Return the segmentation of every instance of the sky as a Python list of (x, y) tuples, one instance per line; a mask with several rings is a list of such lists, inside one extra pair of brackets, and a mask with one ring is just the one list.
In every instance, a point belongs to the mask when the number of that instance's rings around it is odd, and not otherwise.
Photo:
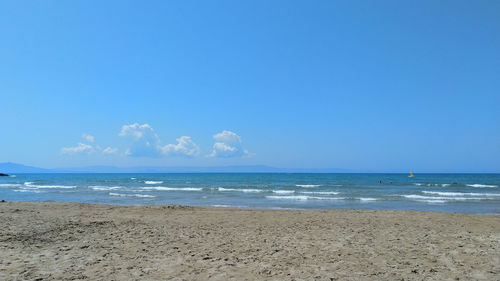
[(99, 165), (130, 166), (196, 166), (263, 165), (286, 168), (337, 168), (378, 171), (451, 172), (500, 172), (500, 1), (263, 1), (15, 1), (5, 0), (0, 3), (0, 162), (13, 162), (48, 168)]

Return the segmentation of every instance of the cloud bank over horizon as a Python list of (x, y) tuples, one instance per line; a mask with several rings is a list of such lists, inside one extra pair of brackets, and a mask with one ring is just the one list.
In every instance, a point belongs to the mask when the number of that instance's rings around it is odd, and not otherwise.
[(111, 155), (112, 154), (117, 154), (118, 152), (118, 148), (109, 147), (109, 146), (104, 149), (103, 149), (98, 145), (93, 145), (95, 138), (94, 136), (84, 133), (83, 132), (82, 137), (87, 143), (78, 142), (76, 146), (72, 147), (65, 147), (61, 148), (61, 154), (69, 155), (82, 154), (90, 154), (96, 152), (100, 152), (103, 154)]
[[(135, 123), (123, 125), (117, 136), (130, 140), (127, 146), (120, 155), (131, 157), (158, 158), (173, 156), (189, 158), (193, 158), (201, 155), (201, 150), (198, 144), (189, 136), (183, 136), (176, 138), (176, 143), (167, 144), (163, 144), (160, 138), (151, 125), (146, 123), (141, 124)], [(247, 150), (242, 147), (242, 139), (238, 134), (224, 129), (223, 131), (212, 136), (215, 141), (210, 152), (206, 156), (212, 158), (227, 158), (248, 157), (253, 156)], [(81, 135), (85, 142), (79, 142), (75, 147), (65, 147), (61, 149), (61, 153), (66, 155), (89, 154), (99, 152), (105, 155), (118, 155), (119, 148), (108, 146), (103, 149), (98, 145), (94, 145), (95, 137), (85, 133)]]
[(240, 136), (235, 133), (230, 131), (225, 130), (220, 133), (213, 135), (213, 139), (216, 141), (213, 146), (212, 151), (209, 155), (211, 157), (220, 157), (227, 158), (234, 157), (251, 156), (249, 152), (242, 147), (242, 141)]

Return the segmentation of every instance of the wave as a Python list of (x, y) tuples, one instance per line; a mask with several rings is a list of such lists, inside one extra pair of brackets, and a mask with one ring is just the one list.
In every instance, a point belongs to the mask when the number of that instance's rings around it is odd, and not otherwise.
[(33, 188), (38, 188), (42, 189), (46, 188), (48, 189), (52, 188), (59, 189), (70, 189), (78, 187), (76, 186), (55, 185), (36, 185), (32, 183), (34, 182), (25, 182), (24, 185), (25, 186)]
[(499, 187), (498, 185), (494, 185), (478, 184), (467, 184), (466, 186), (472, 187), (485, 188), (492, 188)]
[(18, 190), (12, 190), (15, 192), (25, 192), (40, 193), (45, 193), (44, 191), (33, 189), (22, 189)]
[(292, 190), (274, 190), (271, 192), (279, 194), (291, 194), (296, 192)]
[(164, 182), (162, 181), (144, 181), (145, 184), (151, 184), (152, 185), (157, 184), (161, 184)]
[(142, 194), (134, 194), (133, 196), (137, 197), (146, 198), (154, 198), (157, 196)]
[(312, 194), (329, 195), (334, 195), (339, 194), (339, 192), (327, 191), (323, 191), (309, 192), (303, 191), (305, 192), (301, 192), (299, 193), (308, 194)]
[(90, 186), (88, 187), (94, 190), (101, 191), (114, 190), (124, 188), (121, 186)]
[(9, 175), (9, 177), (16, 177), (16, 175)]
[(8, 183), (10, 184), (0, 184), (0, 187), (19, 187), (23, 185), (19, 184), (12, 184)]
[(440, 196), (442, 197), (436, 196), (431, 196), (413, 195), (401, 195), (404, 197), (409, 199), (422, 200), (436, 200), (455, 201), (475, 200), (483, 200), (490, 199), (492, 198), (476, 197), (446, 197)]
[(471, 193), (453, 192), (442, 192), (426, 191), (422, 191), (422, 193), (427, 194), (433, 194), (443, 196), (500, 196), (500, 193)]
[(414, 185), (419, 186), (436, 187), (448, 187), (452, 185), (453, 184), (445, 183), (414, 183)]
[(129, 178), (132, 180), (133, 180), (137, 179), (134, 177)]
[(346, 198), (336, 197), (323, 197), (305, 196), (266, 196), (267, 199), (289, 200), (342, 200)]
[(267, 190), (257, 189), (238, 189), (228, 188), (218, 187), (217, 190), (222, 191), (231, 191), (236, 192), (253, 193), (268, 192)]
[(358, 200), (366, 202), (373, 201), (377, 201), (377, 199), (375, 198), (357, 198)]
[(448, 202), (447, 200), (443, 200), (429, 199), (425, 199), (421, 200), (416, 200), (420, 202), (433, 203), (444, 203)]
[(299, 187), (308, 188), (312, 188), (321, 186), (322, 185), (308, 184), (296, 184), (295, 186)]
[(111, 193), (113, 192), (109, 193), (110, 196), (127, 197), (132, 197), (149, 198), (154, 198), (157, 196), (142, 194), (129, 194), (115, 193)]
[(145, 190), (150, 190), (167, 191), (202, 191), (202, 188), (189, 188), (191, 187), (183, 188), (174, 188), (168, 187), (158, 186), (156, 187), (143, 187), (140, 189)]

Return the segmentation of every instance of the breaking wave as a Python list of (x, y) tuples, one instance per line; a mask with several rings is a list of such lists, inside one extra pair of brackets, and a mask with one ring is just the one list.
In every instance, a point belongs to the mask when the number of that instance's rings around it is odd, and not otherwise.
[(158, 186), (154, 187), (143, 187), (140, 189), (145, 190), (150, 190), (167, 191), (200, 191), (203, 189), (201, 188), (193, 188), (189, 187), (185, 188), (175, 188), (169, 187)]
[(130, 194), (114, 193), (109, 193), (110, 196), (127, 197), (132, 197), (149, 198), (153, 198), (157, 196), (142, 194)]
[(144, 181), (145, 184), (151, 184), (152, 185), (157, 184), (161, 184), (164, 182), (162, 181)]
[(468, 184), (466, 185), (470, 187), (485, 188), (493, 188), (498, 187), (497, 185), (493, 185), (479, 184)]
[(296, 184), (297, 187), (310, 188), (318, 187), (322, 185), (310, 184)]

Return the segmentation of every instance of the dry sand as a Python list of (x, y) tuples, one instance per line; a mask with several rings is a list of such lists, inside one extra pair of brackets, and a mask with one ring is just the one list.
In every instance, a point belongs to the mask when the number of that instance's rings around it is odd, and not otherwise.
[(399, 280), (500, 280), (500, 217), (494, 216), (398, 211), (327, 210), (323, 211), (257, 210), (168, 206), (117, 206), (70, 203), (0, 203), (0, 280)]

